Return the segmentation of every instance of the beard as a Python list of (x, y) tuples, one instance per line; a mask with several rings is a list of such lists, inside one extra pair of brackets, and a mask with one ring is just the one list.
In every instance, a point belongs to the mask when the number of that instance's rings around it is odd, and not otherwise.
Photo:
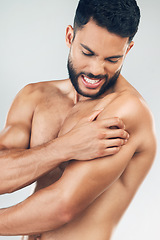
[[(114, 87), (120, 74), (121, 70), (121, 69), (116, 72), (110, 79), (108, 76), (108, 74), (104, 75), (98, 75), (96, 76), (91, 73), (82, 72), (78, 73), (76, 71), (74, 67), (71, 59), (70, 56), (69, 56), (67, 65), (69, 77), (73, 86), (77, 92), (79, 94), (85, 97), (96, 98), (102, 95), (107, 91)], [(80, 75), (84, 75), (88, 77), (88, 78), (97, 79), (105, 79), (105, 81), (103, 85), (101, 87), (99, 91), (95, 94), (87, 94), (82, 91), (79, 86), (78, 81), (79, 76), (82, 76)]]

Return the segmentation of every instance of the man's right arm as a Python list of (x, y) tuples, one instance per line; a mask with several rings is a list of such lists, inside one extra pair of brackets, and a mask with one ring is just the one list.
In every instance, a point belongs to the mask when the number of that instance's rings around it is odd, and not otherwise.
[[(119, 119), (112, 119), (104, 120), (98, 123), (98, 128), (96, 125), (96, 121), (92, 122), (80, 123), (80, 125), (76, 127), (68, 133), (61, 137), (55, 139), (49, 142), (39, 146), (28, 149), (17, 149), (19, 148), (9, 149), (7, 147), (3, 141), (3, 134), (0, 141), (1, 149), (3, 145), (3, 150), (0, 151), (0, 166), (1, 164), (0, 173), (0, 194), (10, 193), (30, 184), (36, 180), (41, 176), (45, 174), (55, 168), (63, 162), (73, 159), (83, 160), (86, 159), (90, 160), (95, 158), (113, 154), (117, 153), (122, 145), (125, 144), (125, 139), (127, 139), (127, 133), (122, 129), (107, 129), (106, 125), (117, 125), (123, 126)], [(7, 134), (11, 136), (12, 128), (11, 128), (9, 133), (5, 132), (6, 136), (4, 139), (8, 138)], [(105, 127), (108, 134), (106, 138), (105, 131)], [(109, 139), (115, 137), (118, 139), (111, 140)], [(13, 126), (13, 130), (15, 133), (15, 129)], [(78, 137), (80, 136), (85, 136), (82, 138)], [(90, 142), (89, 139), (94, 139)], [(16, 133), (14, 138), (16, 139)], [(76, 140), (76, 146), (74, 144)]]
[(30, 84), (20, 91), (17, 95), (10, 109), (7, 117), (6, 124), (4, 130), (0, 134), (0, 194), (9, 193), (19, 189), (33, 182), (42, 175), (46, 173), (51, 170), (57, 166), (62, 162), (68, 160), (66, 155), (64, 147), (63, 154), (62, 151), (58, 151), (59, 145), (59, 141), (53, 141), (40, 146), (29, 149), (30, 145), (30, 141), (33, 115), (41, 96), (39, 91), (35, 91), (35, 84)]
[[(124, 130), (124, 125), (122, 121), (116, 118), (103, 120), (104, 121), (94, 121), (98, 115), (102, 110), (94, 112), (84, 119), (83, 119), (69, 132), (63, 136), (52, 140), (44, 144), (29, 149), (32, 120), (33, 115), (36, 104), (32, 92), (26, 88), (19, 93), (13, 103), (8, 115), (5, 129), (0, 133), (0, 181), (0, 194), (10, 193), (30, 184), (59, 165), (63, 162), (73, 159), (82, 160), (89, 160), (100, 157), (117, 153), (127, 137), (127, 134)], [(111, 126), (116, 126), (120, 129), (110, 129)]]
[(69, 157), (68, 150), (64, 147), (62, 152), (59, 145), (64, 144), (65, 147), (66, 145), (65, 141), (63, 144), (63, 139), (57, 139), (42, 145), (29, 149), (26, 147), (28, 146), (27, 141), (29, 133), (25, 132), (21, 127), (20, 129), (18, 125), (16, 126), (10, 126), (5, 129), (1, 134), (0, 139), (0, 177), (0, 194), (9, 193), (13, 192), (21, 188), (30, 184), (39, 178), (39, 177), (55, 168), (64, 161), (68, 161)]

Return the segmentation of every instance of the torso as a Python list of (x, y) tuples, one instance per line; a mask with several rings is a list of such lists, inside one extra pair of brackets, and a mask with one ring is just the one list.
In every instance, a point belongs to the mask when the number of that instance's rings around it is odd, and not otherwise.
[[(132, 198), (126, 198), (127, 191), (122, 183), (122, 178), (124, 178), (126, 170), (118, 180), (100, 196), (75, 220), (56, 230), (41, 234), (41, 240), (74, 240), (72, 239), (81, 240), (100, 240), (109, 240), (113, 229), (129, 204)], [(49, 141), (68, 132), (78, 121), (88, 113), (97, 108), (106, 108), (120, 95), (117, 93), (112, 93), (106, 96), (102, 99), (90, 100), (79, 102), (76, 104), (66, 95), (57, 90), (53, 95), (49, 93), (44, 102), (40, 102), (35, 111), (32, 126), (31, 143), (30, 147), (32, 147)], [(38, 180), (35, 190), (36, 191), (47, 186), (52, 184), (60, 178), (66, 166), (62, 164), (62, 165), (52, 171)], [(139, 155), (136, 153), (131, 161), (137, 159)], [(33, 237), (29, 237), (29, 240), (37, 239)], [(58, 85), (56, 82), (56, 89)]]

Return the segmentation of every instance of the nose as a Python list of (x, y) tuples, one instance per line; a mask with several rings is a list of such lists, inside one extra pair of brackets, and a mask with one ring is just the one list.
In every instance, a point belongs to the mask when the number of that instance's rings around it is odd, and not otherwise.
[(91, 61), (89, 67), (89, 69), (90, 73), (94, 75), (94, 76), (103, 75), (103, 77), (106, 73), (105, 70), (105, 66), (104, 62), (98, 59), (95, 59)]

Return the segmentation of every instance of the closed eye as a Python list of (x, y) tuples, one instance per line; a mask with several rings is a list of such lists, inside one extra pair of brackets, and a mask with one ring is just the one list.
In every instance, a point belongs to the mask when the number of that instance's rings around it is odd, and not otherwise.
[(88, 56), (93, 56), (95, 54), (91, 53), (86, 53), (82, 51), (83, 55)]
[(119, 59), (115, 60), (107, 59), (107, 60), (112, 63), (116, 63), (120, 60)]

